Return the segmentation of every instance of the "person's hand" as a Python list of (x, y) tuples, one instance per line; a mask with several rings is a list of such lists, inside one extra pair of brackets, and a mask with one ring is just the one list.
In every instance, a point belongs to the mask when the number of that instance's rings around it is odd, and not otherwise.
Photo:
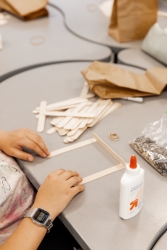
[(14, 157), (24, 160), (28, 161), (33, 162), (34, 159), (32, 155), (28, 153), (22, 151), (22, 147), (25, 147), (35, 151), (37, 153), (42, 157), (46, 157), (50, 154), (44, 142), (40, 136), (33, 131), (28, 129), (18, 129), (20, 130), (10, 131), (0, 131), (0, 149), (7, 154)]
[(55, 171), (48, 175), (41, 187), (40, 187), (36, 196), (36, 198), (33, 205), (31, 209), (36, 208), (42, 208), (49, 212), (51, 216), (51, 217), (53, 221), (65, 208), (75, 195), (84, 190), (83, 186), (78, 183), (82, 181), (82, 179), (77, 172), (69, 170), (69, 171), (63, 170), (65, 169), (61, 169)]

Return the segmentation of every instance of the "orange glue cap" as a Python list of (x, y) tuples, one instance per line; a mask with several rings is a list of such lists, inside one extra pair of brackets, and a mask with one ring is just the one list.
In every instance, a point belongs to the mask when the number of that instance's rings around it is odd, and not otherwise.
[(129, 167), (133, 169), (137, 168), (137, 160), (136, 156), (133, 155), (132, 157), (131, 155)]

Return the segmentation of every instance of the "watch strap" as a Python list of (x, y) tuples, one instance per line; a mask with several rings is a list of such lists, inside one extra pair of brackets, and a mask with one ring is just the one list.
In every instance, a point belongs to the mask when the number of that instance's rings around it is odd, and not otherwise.
[(34, 223), (39, 226), (43, 226), (46, 227), (47, 231), (47, 233), (49, 233), (51, 228), (53, 227), (53, 225), (52, 220), (50, 215), (47, 211), (43, 209), (42, 210), (47, 212), (49, 215), (45, 223), (41, 223), (36, 221), (33, 217), (38, 210), (38, 209), (42, 209), (41, 208), (35, 208), (31, 210), (31, 209), (28, 210), (24, 216), (24, 218), (31, 218), (33, 222)]

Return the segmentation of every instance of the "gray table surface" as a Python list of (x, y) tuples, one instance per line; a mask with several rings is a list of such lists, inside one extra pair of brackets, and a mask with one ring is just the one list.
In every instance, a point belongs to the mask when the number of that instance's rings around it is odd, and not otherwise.
[[(89, 183), (85, 185), (85, 191), (75, 197), (60, 216), (60, 218), (69, 230), (84, 249), (99, 250), (123, 250), (145, 250), (159, 229), (163, 226), (167, 219), (166, 206), (167, 208), (166, 189), (166, 185), (167, 179), (164, 178), (143, 159), (138, 155), (138, 162), (145, 171), (145, 182), (144, 205), (140, 213), (135, 217), (129, 220), (123, 220), (118, 217), (119, 201), (119, 186), (124, 170), (119, 171), (113, 174)], [(45, 100), (49, 103), (75, 97), (79, 95), (85, 81), (79, 72), (86, 67), (89, 63), (65, 63), (67, 64), (52, 65), (34, 69), (14, 76), (4, 81), (0, 85), (0, 128), (10, 130), (27, 127), (36, 131), (37, 121), (32, 111), (35, 107), (39, 106), (40, 101)], [(120, 101), (123, 106), (111, 114), (94, 127), (87, 130), (76, 142), (79, 142), (91, 138), (93, 131), (99, 136), (128, 163), (129, 157), (134, 153), (133, 149), (129, 146), (128, 142), (140, 135), (145, 126), (151, 122), (160, 119), (166, 109), (167, 103), (167, 92), (163, 92), (160, 97), (146, 97), (143, 104), (126, 101)], [(22, 167), (28, 177), (37, 188), (41, 185), (48, 174), (53, 171), (60, 168), (73, 169), (77, 171), (84, 177), (97, 172), (108, 168), (116, 164), (115, 160), (106, 153), (97, 143), (51, 158), (45, 159), (36, 156), (34, 163), (19, 161)], [(47, 129), (50, 128), (50, 118), (47, 118), (46, 123), (45, 130), (41, 135), (50, 151), (64, 147), (63, 138), (56, 134), (50, 135), (46, 134)], [(116, 142), (110, 140), (108, 135), (112, 132), (117, 132), (120, 136), (120, 140)], [(128, 67), (131, 70), (136, 71), (143, 74), (142, 70)]]
[[(110, 47), (111, 47), (112, 51), (116, 53), (125, 48), (139, 48), (141, 45), (141, 41), (136, 41), (125, 43), (120, 43), (118, 42), (110, 36), (108, 34), (109, 18), (105, 16), (104, 15), (98, 7), (103, 1), (104, 0), (79, 0), (81, 1), (76, 0), (72, 0), (68, 1), (64, 0), (50, 0), (49, 2), (53, 4), (58, 7), (64, 12), (66, 20), (66, 23), (69, 29), (77, 35), (89, 40), (99, 43), (104, 44)], [(93, 4), (95, 8), (95, 11), (90, 11), (88, 7), (91, 3), (91, 5)]]
[(147, 54), (141, 50), (139, 49), (126, 49), (119, 52), (118, 55), (117, 60), (118, 58), (118, 63), (126, 65), (131, 65), (129, 66), (137, 67), (142, 69), (146, 69), (154, 67), (166, 67), (165, 65), (159, 62), (152, 57)]
[(167, 245), (167, 231), (160, 239), (157, 243), (153, 249), (154, 250), (161, 250), (166, 249)]
[[(0, 53), (0, 78), (3, 75), (10, 75), (12, 71), (19, 70), (24, 67), (50, 62), (57, 61), (80, 60), (102, 60), (109, 61), (112, 53), (110, 49), (105, 46), (94, 44), (83, 40), (75, 36), (68, 31), (65, 27), (63, 23), (63, 18), (61, 12), (60, 12), (54, 8), (48, 6), (49, 13), (49, 17), (46, 17), (31, 21), (27, 22), (22, 21), (13, 16), (12, 16), (7, 25), (0, 27), (0, 32), (2, 36), (3, 45), (3, 49)], [(38, 45), (31, 44), (32, 39), (34, 42), (43, 41), (43, 43)]]

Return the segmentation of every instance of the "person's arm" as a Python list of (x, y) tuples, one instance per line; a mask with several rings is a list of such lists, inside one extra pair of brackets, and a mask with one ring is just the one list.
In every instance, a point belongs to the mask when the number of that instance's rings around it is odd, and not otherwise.
[[(50, 213), (52, 221), (62, 212), (71, 200), (75, 195), (84, 190), (84, 187), (80, 185), (75, 185), (82, 181), (82, 179), (79, 174), (73, 171), (65, 171), (64, 169), (60, 169), (48, 175), (42, 186), (39, 189), (35, 201), (31, 208), (42, 208)], [(26, 250), (36, 250), (41, 242), (46, 233), (45, 227), (41, 227), (33, 223), (30, 218), (24, 218), (17, 228), (13, 233), (0, 248), (0, 250), (19, 250), (17, 249)]]
[(29, 129), (18, 129), (20, 130), (8, 131), (0, 130), (0, 150), (1, 150), (8, 155), (11, 156), (24, 160), (28, 161), (33, 162), (34, 159), (32, 155), (22, 151), (23, 146), (33, 150), (37, 153), (42, 157), (46, 157), (50, 154), (44, 142), (40, 136), (36, 133), (33, 131)]

